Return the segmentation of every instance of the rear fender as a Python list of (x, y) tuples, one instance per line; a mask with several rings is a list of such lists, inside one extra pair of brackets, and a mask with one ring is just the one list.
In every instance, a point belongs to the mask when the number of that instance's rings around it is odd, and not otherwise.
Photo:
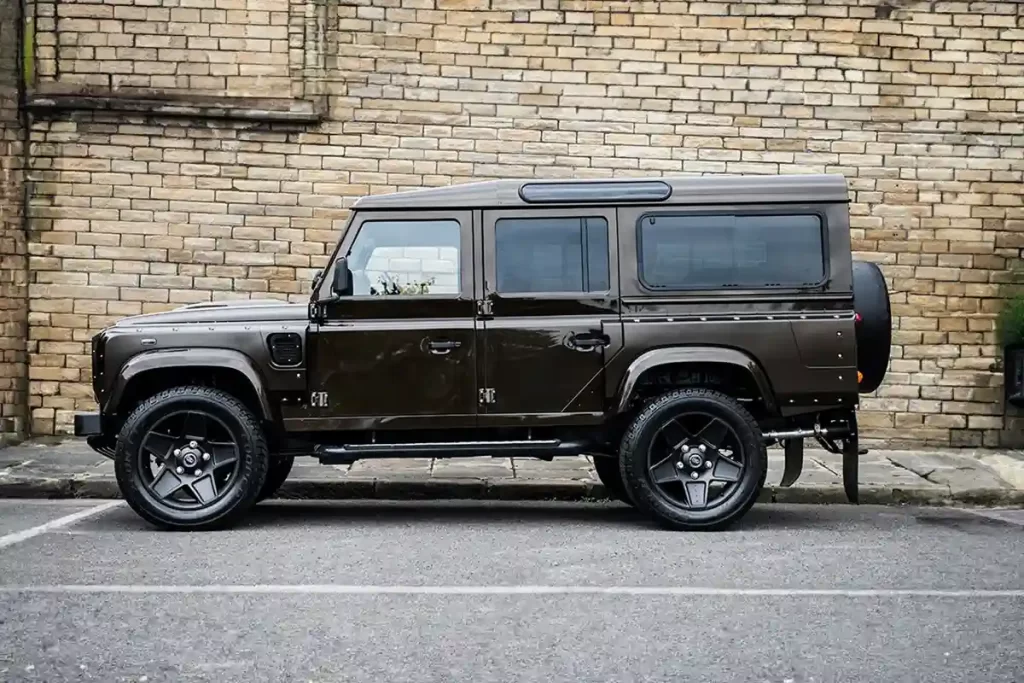
[(626, 411), (639, 378), (647, 371), (660, 366), (680, 364), (704, 364), (709, 363), (735, 366), (747, 372), (753, 379), (768, 411), (774, 415), (779, 411), (770, 382), (764, 371), (754, 358), (739, 350), (721, 347), (688, 346), (656, 349), (647, 352), (635, 359), (626, 371), (619, 389), (613, 414), (621, 414)]
[(136, 355), (122, 366), (103, 409), (103, 413), (112, 413), (116, 411), (131, 381), (146, 372), (159, 369), (180, 368), (192, 370), (206, 368), (228, 369), (239, 372), (251, 385), (258, 399), (263, 419), (272, 419), (272, 413), (265, 385), (257, 368), (250, 358), (238, 351), (227, 349), (199, 348), (156, 350)]

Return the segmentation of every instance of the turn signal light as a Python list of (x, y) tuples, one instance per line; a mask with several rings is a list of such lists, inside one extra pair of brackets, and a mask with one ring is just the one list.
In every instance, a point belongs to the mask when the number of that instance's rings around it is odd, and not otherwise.
[(858, 371), (857, 374), (858, 379), (858, 383), (862, 383), (863, 379), (863, 373), (860, 371)]

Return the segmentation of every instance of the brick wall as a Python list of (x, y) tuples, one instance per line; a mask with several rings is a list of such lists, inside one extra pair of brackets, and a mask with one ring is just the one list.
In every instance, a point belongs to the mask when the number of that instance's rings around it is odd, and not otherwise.
[[(278, 12), (289, 12), (292, 97), (325, 97), (324, 121), (260, 120), (251, 101), (239, 105), (241, 121), (126, 113), (78, 111), (48, 116), (34, 125), (36, 187), (32, 203), (31, 390), (33, 430), (67, 431), (73, 409), (89, 408), (87, 338), (118, 316), (204, 300), (250, 296), (304, 299), (311, 272), (322, 264), (353, 199), (362, 194), (507, 176), (600, 177), (673, 173), (843, 173), (850, 181), (856, 255), (881, 262), (892, 286), (895, 345), (888, 384), (863, 402), (862, 425), (875, 437), (920, 444), (991, 445), (1020, 439), (1004, 414), (993, 329), (1001, 279), (1024, 242), (1024, 4), (1015, 2), (814, 1), (772, 2), (603, 2), (595, 0), (358, 0), (336, 3), (243, 0), (256, 29), (239, 15), (222, 25), (211, 19), (222, 0), (190, 0), (184, 21), (149, 14), (138, 26), (117, 13), (140, 12), (144, 0), (126, 4), (64, 3), (39, 43), (52, 92), (82, 92), (78, 75), (102, 73), (102, 60), (113, 59), (122, 67), (152, 64), (151, 54), (121, 50), (172, 50), (161, 68), (160, 95), (187, 99), (192, 77), (212, 78), (215, 65), (252, 63), (249, 54), (278, 54), (260, 38)], [(245, 29), (246, 43), (192, 43), (190, 37), (212, 38), (216, 25)], [(71, 30), (65, 21), (88, 10), (105, 14), (87, 29)], [(118, 92), (128, 73), (87, 91), (90, 98)], [(146, 47), (155, 35), (183, 47)], [(53, 45), (74, 68), (55, 67)], [(225, 79), (223, 97), (241, 97)], [(64, 50), (87, 42), (95, 51)], [(202, 80), (214, 92), (223, 81)]]
[(181, 89), (202, 93), (254, 96), (272, 96), (282, 89), (288, 94), (291, 89), (289, 66), (289, 3), (264, 0), (231, 0), (227, 2), (144, 3), (128, 4), (110, 1), (84, 2), (60, 2), (56, 4), (57, 39), (56, 58), (52, 63), (52, 73), (59, 71), (61, 84), (119, 88)]
[(18, 47), (19, 7), (16, 0), (0, 0), (0, 443), (22, 436), (27, 426), (27, 358), (25, 347), (27, 331), (27, 262), (22, 210), (23, 200), (22, 165), (25, 133), (19, 115), (19, 72), (21, 68)]

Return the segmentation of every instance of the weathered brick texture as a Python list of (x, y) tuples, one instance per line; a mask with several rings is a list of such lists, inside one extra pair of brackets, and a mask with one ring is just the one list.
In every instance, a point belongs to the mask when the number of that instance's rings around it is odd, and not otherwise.
[[(36, 122), (31, 244), (31, 392), (33, 429), (67, 431), (73, 410), (91, 407), (87, 345), (91, 333), (120, 316), (203, 300), (253, 296), (304, 299), (310, 274), (323, 263), (351, 200), (358, 195), (508, 176), (599, 177), (674, 173), (842, 173), (850, 180), (856, 255), (882, 263), (892, 288), (895, 345), (888, 383), (863, 402), (862, 424), (872, 437), (922, 444), (991, 445), (1020, 439), (1003, 406), (993, 326), (1001, 281), (1024, 242), (1024, 4), (1015, 2), (816, 1), (768, 2), (604, 2), (593, 0), (352, 0), (329, 6), (324, 71), (309, 56), (290, 57), (330, 99), (328, 119), (319, 125), (222, 121), (83, 113)], [(283, 0), (236, 0), (251, 19), (221, 11), (225, 2), (136, 3), (61, 3), (54, 42), (74, 75), (113, 77), (105, 65), (163, 64), (148, 84), (232, 90), (232, 82), (246, 84), (253, 54), (279, 60), (279, 13), (291, 11)], [(309, 25), (291, 51), (311, 49)], [(170, 44), (141, 46), (143, 36)]]
[(236, 96), (287, 96), (291, 94), (289, 51), (291, 5), (282, 0), (185, 0), (181, 2), (124, 2), (117, 0), (79, 0), (71, 2), (38, 3), (54, 16), (56, 40), (53, 51), (40, 60), (40, 71), (67, 86), (119, 89), (187, 90), (193, 93)]
[(25, 132), (19, 116), (19, 72), (21, 67), (19, 58), (17, 29), (20, 19), (17, 0), (0, 0), (0, 443), (23, 436), (27, 425), (27, 284), (28, 280), (26, 246), (23, 219), (23, 184), (22, 166)]

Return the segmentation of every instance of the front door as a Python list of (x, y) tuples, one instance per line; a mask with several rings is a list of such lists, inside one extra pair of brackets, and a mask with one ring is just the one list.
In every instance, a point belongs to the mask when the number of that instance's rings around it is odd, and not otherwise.
[(481, 425), (540, 425), (549, 422), (585, 424), (600, 422), (605, 408), (604, 368), (609, 357), (621, 348), (622, 334), (618, 309), (617, 246), (614, 210), (572, 209), (567, 210), (491, 211), (483, 213), (483, 304), (480, 325)]
[(313, 417), (320, 429), (367, 429), (474, 426), (478, 403), (473, 262), (473, 226), (470, 211), (423, 212), (412, 215), (394, 212), (358, 215), (338, 251), (347, 258), (353, 278), (353, 294), (327, 302), (323, 321), (313, 335), (314, 366), (310, 378)]

